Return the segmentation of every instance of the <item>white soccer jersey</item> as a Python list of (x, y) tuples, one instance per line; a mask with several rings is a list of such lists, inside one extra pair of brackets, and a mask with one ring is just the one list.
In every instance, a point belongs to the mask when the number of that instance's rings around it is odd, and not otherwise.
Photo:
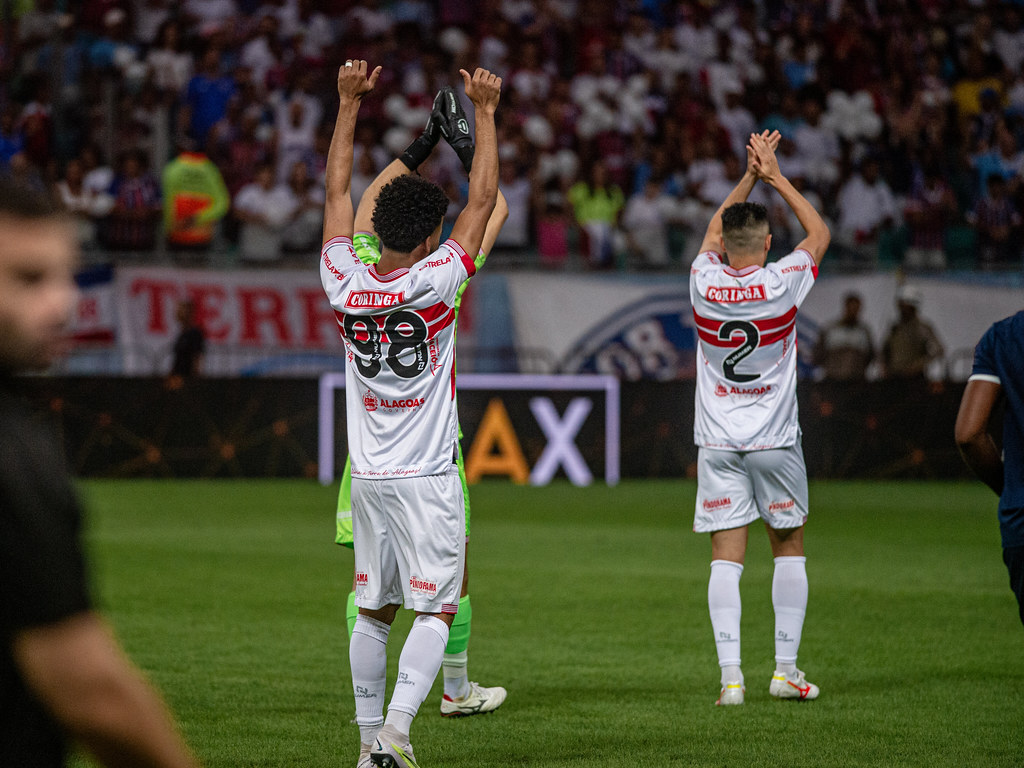
[(745, 451), (770, 449), (796, 444), (799, 432), (796, 392), (796, 313), (817, 277), (817, 266), (809, 253), (800, 249), (774, 263), (736, 270), (724, 264), (721, 256), (714, 252), (702, 252), (691, 265), (690, 294), (699, 341), (697, 348), (697, 377), (694, 440), (699, 447)]
[(364, 265), (356, 255), (350, 238), (333, 238), (321, 250), (321, 281), (336, 315), (347, 352), (346, 379), (346, 407), (349, 449), (353, 477), (373, 479), (434, 475), (450, 471), (455, 457), (458, 427), (454, 375), (455, 347), (455, 298), (461, 283), (476, 272), (474, 262), (454, 240), (445, 241), (438, 250), (410, 267), (379, 275), (375, 265)]

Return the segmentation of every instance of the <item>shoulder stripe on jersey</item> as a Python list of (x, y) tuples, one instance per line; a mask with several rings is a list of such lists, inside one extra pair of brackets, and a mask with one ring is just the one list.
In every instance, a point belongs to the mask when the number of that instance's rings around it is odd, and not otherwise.
[(467, 279), (473, 277), (477, 270), (475, 260), (466, 253), (465, 249), (456, 240), (449, 238), (442, 244), (449, 248), (452, 252), (460, 258), (467, 272)]
[(373, 264), (367, 270), (369, 275), (379, 282), (384, 283), (392, 282), (396, 280), (409, 272), (408, 268), (401, 268), (391, 271), (384, 275), (380, 274), (377, 270), (377, 264)]

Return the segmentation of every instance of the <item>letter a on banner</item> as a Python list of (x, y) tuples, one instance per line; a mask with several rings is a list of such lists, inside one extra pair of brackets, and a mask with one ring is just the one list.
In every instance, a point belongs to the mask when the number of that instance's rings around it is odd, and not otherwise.
[(483, 474), (508, 476), (516, 483), (524, 484), (528, 481), (530, 473), (527, 463), (505, 407), (499, 398), (492, 398), (489, 403), (478, 429), (466, 460), (467, 483), (476, 483)]

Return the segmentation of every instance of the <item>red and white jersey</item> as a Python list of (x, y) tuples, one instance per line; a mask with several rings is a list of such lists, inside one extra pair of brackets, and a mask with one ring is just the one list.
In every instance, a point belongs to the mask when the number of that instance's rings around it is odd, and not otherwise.
[(439, 249), (409, 268), (396, 270), (382, 276), (375, 265), (364, 265), (357, 256), (350, 238), (333, 238), (322, 249), (320, 268), (322, 283), (336, 315), (347, 352), (346, 379), (346, 404), (348, 443), (353, 477), (373, 479), (433, 475), (450, 471), (456, 453), (458, 425), (454, 377), (455, 351), (455, 313), (453, 306), (460, 285), (475, 272), (474, 262), (453, 239), (444, 242)]
[(817, 267), (809, 252), (798, 250), (762, 268), (753, 265), (738, 271), (724, 264), (721, 256), (714, 252), (702, 252), (691, 265), (690, 294), (699, 341), (697, 348), (697, 378), (694, 435), (696, 445), (709, 448), (750, 451), (795, 445), (799, 432), (796, 392), (796, 313), (817, 277)]

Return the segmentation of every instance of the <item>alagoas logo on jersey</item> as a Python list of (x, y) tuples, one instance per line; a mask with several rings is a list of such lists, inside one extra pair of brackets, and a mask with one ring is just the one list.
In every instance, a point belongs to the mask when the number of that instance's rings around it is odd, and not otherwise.
[(719, 303), (735, 303), (767, 300), (764, 285), (753, 285), (746, 287), (723, 287), (709, 286), (705, 296), (708, 301)]
[(379, 291), (353, 291), (347, 298), (345, 304), (345, 308), (389, 308), (397, 305), (404, 301), (404, 292), (394, 293)]
[(372, 391), (367, 390), (363, 397), (364, 406), (367, 412), (374, 412), (378, 411), (387, 412), (391, 412), (407, 410), (414, 410), (422, 407), (426, 400), (425, 398), (412, 398), (392, 400), (378, 398)]
[(749, 396), (758, 396), (766, 394), (772, 391), (772, 385), (768, 385), (756, 387), (745, 387), (732, 385), (727, 388), (720, 382), (715, 385), (714, 394), (718, 397), (726, 397), (730, 395)]

